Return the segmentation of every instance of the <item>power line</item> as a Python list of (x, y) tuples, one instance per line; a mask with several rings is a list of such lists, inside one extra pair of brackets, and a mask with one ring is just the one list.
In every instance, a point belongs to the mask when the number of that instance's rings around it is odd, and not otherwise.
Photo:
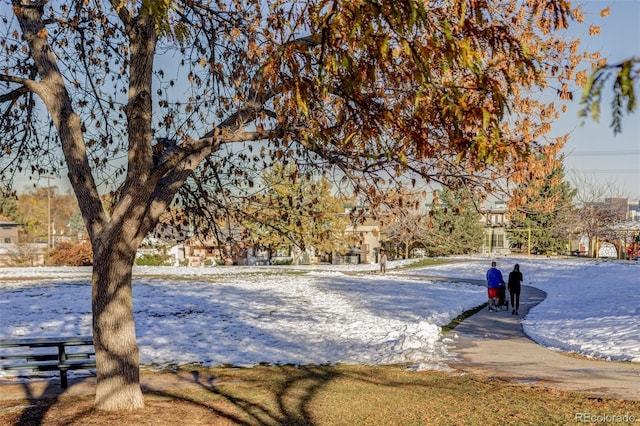
[(621, 150), (615, 151), (611, 150), (601, 151), (572, 151), (564, 154), (568, 156), (579, 156), (583, 157), (592, 156), (621, 156), (640, 155), (640, 150), (637, 149), (633, 150)]
[(606, 173), (608, 174), (613, 173), (632, 174), (636, 174), (640, 173), (640, 169), (627, 169), (605, 170), (593, 170), (573, 169), (568, 169), (573, 172), (586, 173)]

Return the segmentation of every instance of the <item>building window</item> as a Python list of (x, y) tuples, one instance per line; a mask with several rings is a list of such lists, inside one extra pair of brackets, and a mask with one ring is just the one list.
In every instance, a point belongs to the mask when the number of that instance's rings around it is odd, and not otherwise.
[(492, 246), (493, 248), (502, 249), (504, 248), (504, 233), (494, 232), (492, 235)]

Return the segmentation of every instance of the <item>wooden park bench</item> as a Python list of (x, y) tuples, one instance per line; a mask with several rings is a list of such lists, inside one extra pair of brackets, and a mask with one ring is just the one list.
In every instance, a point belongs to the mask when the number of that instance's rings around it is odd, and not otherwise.
[[(92, 336), (79, 336), (75, 337), (54, 337), (11, 339), (0, 339), (0, 370), (20, 370), (49, 371), (58, 370), (60, 375), (60, 384), (62, 388), (66, 388), (68, 384), (67, 379), (67, 370), (92, 369), (96, 367)], [(20, 348), (20, 353), (15, 350), (4, 350), (10, 348)], [(72, 346), (74, 350), (68, 351)]]

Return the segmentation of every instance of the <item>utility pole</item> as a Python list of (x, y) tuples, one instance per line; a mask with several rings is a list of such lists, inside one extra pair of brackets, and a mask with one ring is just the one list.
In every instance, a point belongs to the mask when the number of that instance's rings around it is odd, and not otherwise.
[(47, 179), (47, 235), (48, 239), (47, 244), (47, 251), (46, 255), (48, 256), (49, 252), (52, 247), (53, 243), (52, 230), (52, 206), (51, 208), (52, 197), (51, 188), (52, 190), (51, 181), (55, 176), (46, 175), (48, 176), (42, 176)]
[(47, 190), (48, 210), (48, 214), (47, 219), (48, 227), (47, 225), (48, 231), (48, 235), (47, 254), (47, 256), (51, 248), (51, 242), (52, 244), (51, 237), (51, 195), (50, 176), (47, 176)]

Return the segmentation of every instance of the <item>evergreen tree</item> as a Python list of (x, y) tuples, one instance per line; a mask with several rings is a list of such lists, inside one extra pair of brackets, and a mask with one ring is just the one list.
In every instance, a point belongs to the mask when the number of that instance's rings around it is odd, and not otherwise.
[(82, 234), (86, 233), (86, 229), (79, 209), (72, 212), (72, 213), (69, 219), (69, 229), (77, 234)]
[(533, 179), (519, 187), (516, 193), (521, 196), (526, 197), (526, 203), (511, 212), (509, 238), (512, 248), (539, 254), (551, 254), (564, 252), (573, 222), (572, 218), (574, 213), (573, 200), (576, 191), (564, 179), (565, 175), (562, 163), (558, 163), (547, 176), (537, 179)]
[(480, 250), (483, 240), (483, 228), (477, 206), (479, 201), (468, 191), (464, 188), (455, 189), (445, 188), (439, 193), (439, 197), (435, 199), (430, 214), (430, 231), (426, 238), (426, 244), (431, 253), (444, 255), (465, 254), (474, 253)]
[[(0, 196), (0, 217), (11, 220), (16, 221), (18, 214), (18, 208), (17, 204), (16, 199), (10, 196), (6, 196), (2, 195), (4, 196)], [(4, 193), (6, 192), (2, 189), (2, 185), (0, 185), (0, 192)]]

